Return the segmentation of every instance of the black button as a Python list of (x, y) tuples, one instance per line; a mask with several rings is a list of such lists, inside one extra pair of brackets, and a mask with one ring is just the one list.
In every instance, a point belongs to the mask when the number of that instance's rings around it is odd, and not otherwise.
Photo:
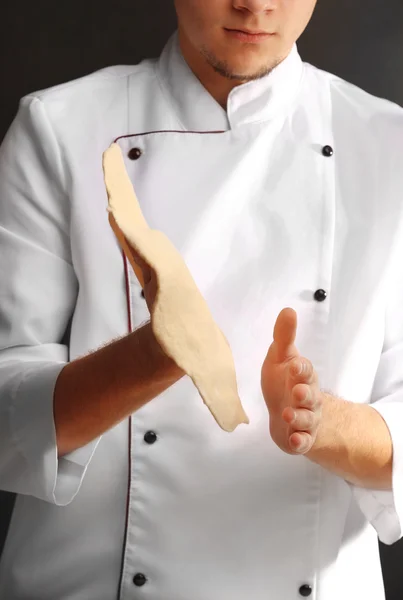
[(306, 597), (310, 596), (312, 592), (312, 588), (310, 585), (306, 584), (304, 585), (303, 585), (299, 588), (299, 592), (301, 596)]
[(130, 160), (137, 160), (141, 157), (142, 153), (141, 149), (139, 148), (133, 148), (128, 152), (128, 156)]
[(152, 431), (148, 431), (144, 436), (144, 441), (148, 444), (152, 445), (153, 444), (157, 441), (157, 435), (156, 433)]
[(334, 152), (333, 148), (329, 145), (326, 145), (322, 148), (322, 152), (323, 156), (328, 157), (329, 157), (333, 156)]
[(327, 295), (326, 291), (322, 289), (318, 289), (315, 293), (314, 295), (314, 299), (319, 302), (323, 302), (327, 297)]
[(143, 299), (145, 298), (144, 290), (142, 289), (140, 294)]
[(144, 574), (140, 573), (137, 573), (133, 578), (133, 583), (138, 587), (142, 587), (147, 581), (147, 579)]

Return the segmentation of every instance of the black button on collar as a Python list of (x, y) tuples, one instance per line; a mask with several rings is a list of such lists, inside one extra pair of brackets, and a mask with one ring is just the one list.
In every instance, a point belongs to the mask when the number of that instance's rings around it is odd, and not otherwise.
[(333, 156), (334, 152), (333, 148), (329, 145), (326, 145), (322, 148), (322, 152), (323, 156), (328, 157), (329, 157)]
[(314, 299), (319, 302), (323, 302), (327, 297), (327, 295), (326, 291), (322, 289), (318, 289), (315, 293), (314, 295)]
[(137, 573), (133, 578), (133, 583), (138, 587), (142, 587), (147, 581), (147, 579), (145, 575), (141, 573)]
[(128, 156), (130, 160), (137, 160), (141, 157), (142, 153), (142, 150), (139, 148), (131, 148), (128, 153)]
[(157, 434), (153, 431), (148, 431), (144, 436), (144, 440), (147, 444), (151, 445), (155, 443), (157, 440)]
[(299, 592), (301, 596), (306, 597), (310, 596), (312, 592), (312, 588), (310, 585), (306, 584), (304, 585), (303, 585), (299, 588)]

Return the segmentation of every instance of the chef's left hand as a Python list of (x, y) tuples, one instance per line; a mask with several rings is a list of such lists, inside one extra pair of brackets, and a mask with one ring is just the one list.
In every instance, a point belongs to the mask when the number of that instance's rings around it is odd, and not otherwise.
[[(319, 389), (318, 377), (310, 361), (300, 355), (294, 343), (296, 335), (297, 323), (297, 314), (292, 308), (286, 308), (281, 311), (277, 319), (274, 329), (273, 341), (261, 369), (261, 383), (263, 395), (269, 411), (270, 419), (270, 433), (274, 442), (286, 453), (297, 455), (305, 454), (310, 451), (316, 439), (321, 417), (324, 393)], [(302, 372), (298, 373), (300, 366), (304, 366)]]

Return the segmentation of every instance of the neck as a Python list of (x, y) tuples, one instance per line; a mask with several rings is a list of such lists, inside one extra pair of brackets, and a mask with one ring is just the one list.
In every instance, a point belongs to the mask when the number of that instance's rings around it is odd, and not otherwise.
[(221, 107), (226, 111), (227, 105), (228, 97), (232, 89), (244, 83), (244, 81), (228, 79), (216, 72), (203, 56), (191, 43), (181, 28), (179, 26), (179, 42), (182, 54), (189, 67), (205, 88)]

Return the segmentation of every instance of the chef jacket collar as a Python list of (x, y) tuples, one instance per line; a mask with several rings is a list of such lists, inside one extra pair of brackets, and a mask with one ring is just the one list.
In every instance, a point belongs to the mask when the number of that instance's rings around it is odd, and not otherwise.
[(157, 74), (183, 129), (191, 131), (204, 131), (229, 130), (245, 124), (269, 120), (286, 112), (297, 96), (304, 70), (304, 66), (295, 44), (286, 59), (271, 72), (263, 78), (237, 86), (230, 92), (226, 112), (204, 87), (193, 73), (183, 57), (179, 43), (178, 33), (175, 32), (166, 45), (157, 64)]

